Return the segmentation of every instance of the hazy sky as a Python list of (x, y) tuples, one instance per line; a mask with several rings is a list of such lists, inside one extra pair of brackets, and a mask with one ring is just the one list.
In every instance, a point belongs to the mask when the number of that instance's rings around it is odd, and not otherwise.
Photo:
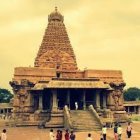
[(14, 71), (14, 67), (25, 66), (33, 65), (37, 52), (41, 43), (44, 32), (48, 22), (47, 19), (49, 14), (53, 11), (55, 6), (57, 6), (59, 11), (64, 15), (64, 22), (66, 26), (70, 40), (75, 52), (77, 60), (78, 65), (80, 69), (84, 69), (86, 67), (90, 69), (105, 69), (122, 70), (123, 72), (124, 79), (127, 83), (127, 87), (133, 86), (140, 87), (140, 28), (140, 0), (0, 0), (0, 88), (6, 88), (11, 89), (8, 82), (12, 79)]

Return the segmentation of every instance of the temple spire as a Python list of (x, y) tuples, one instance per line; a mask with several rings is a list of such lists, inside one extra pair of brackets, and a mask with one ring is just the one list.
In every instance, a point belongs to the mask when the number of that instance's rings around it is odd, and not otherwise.
[(58, 8), (57, 10), (57, 5), (55, 8), (55, 12), (57, 12)]
[(69, 39), (65, 26), (63, 22), (64, 19), (61, 13), (58, 12), (57, 7), (55, 7), (55, 11), (51, 13), (48, 17), (48, 26), (45, 32), (41, 45), (34, 63), (35, 67), (54, 68), (61, 70), (75, 70), (73, 71), (77, 70), (77, 65), (75, 55), (72, 47), (70, 43)]

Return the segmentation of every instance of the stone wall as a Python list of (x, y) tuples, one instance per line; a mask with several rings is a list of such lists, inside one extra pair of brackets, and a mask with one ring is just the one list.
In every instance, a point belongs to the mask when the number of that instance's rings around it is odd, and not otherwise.
[(114, 82), (120, 83), (124, 81), (123, 80), (122, 72), (118, 70), (85, 70), (84, 72), (85, 78), (98, 78), (103, 81), (107, 83)]

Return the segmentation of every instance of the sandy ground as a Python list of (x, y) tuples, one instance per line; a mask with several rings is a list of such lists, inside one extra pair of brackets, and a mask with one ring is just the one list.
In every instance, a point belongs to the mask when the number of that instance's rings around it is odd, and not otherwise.
[[(0, 130), (1, 132), (3, 128), (6, 128), (7, 130), (7, 132), (8, 140), (49, 140), (49, 129), (38, 129), (37, 127), (2, 127), (1, 125)], [(136, 123), (136, 122), (132, 124), (133, 129), (132, 134), (132, 138), (129, 139), (132, 140), (140, 140), (140, 122), (138, 123)], [(86, 140), (87, 134), (90, 132), (75, 132), (76, 136), (76, 140)], [(95, 132), (93, 131), (89, 133), (93, 134), (92, 135), (93, 140), (100, 140), (100, 132)], [(106, 140), (111, 140), (115, 139), (113, 137), (113, 129), (108, 129), (107, 131), (107, 135), (110, 137)], [(123, 131), (122, 140), (127, 140), (126, 134), (125, 130), (126, 132), (126, 124), (123, 124)], [(56, 129), (54, 131), (55, 133), (53, 134), (56, 134)], [(63, 131), (63, 136), (64, 134), (64, 129), (62, 129)], [(64, 140), (64, 136), (63, 139)]]

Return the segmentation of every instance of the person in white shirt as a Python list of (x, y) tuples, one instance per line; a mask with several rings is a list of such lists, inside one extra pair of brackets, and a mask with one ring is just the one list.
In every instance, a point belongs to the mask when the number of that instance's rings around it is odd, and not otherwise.
[(75, 102), (75, 109), (78, 110), (78, 104), (79, 103)]
[(50, 140), (54, 140), (53, 128), (52, 130), (51, 128), (49, 136), (50, 138)]
[(122, 130), (122, 128), (120, 124), (119, 125), (117, 129), (118, 136), (118, 140), (121, 140)]
[(86, 137), (86, 140), (92, 140), (91, 135), (89, 132), (87, 139)]
[(131, 122), (129, 122), (126, 130), (128, 138), (130, 138), (132, 134), (132, 127), (130, 123)]
[(106, 135), (107, 129), (105, 125), (104, 125), (102, 129), (103, 139), (104, 140), (106, 140)]
[(7, 140), (6, 129), (3, 129), (3, 132), (1, 134), (1, 140)]

